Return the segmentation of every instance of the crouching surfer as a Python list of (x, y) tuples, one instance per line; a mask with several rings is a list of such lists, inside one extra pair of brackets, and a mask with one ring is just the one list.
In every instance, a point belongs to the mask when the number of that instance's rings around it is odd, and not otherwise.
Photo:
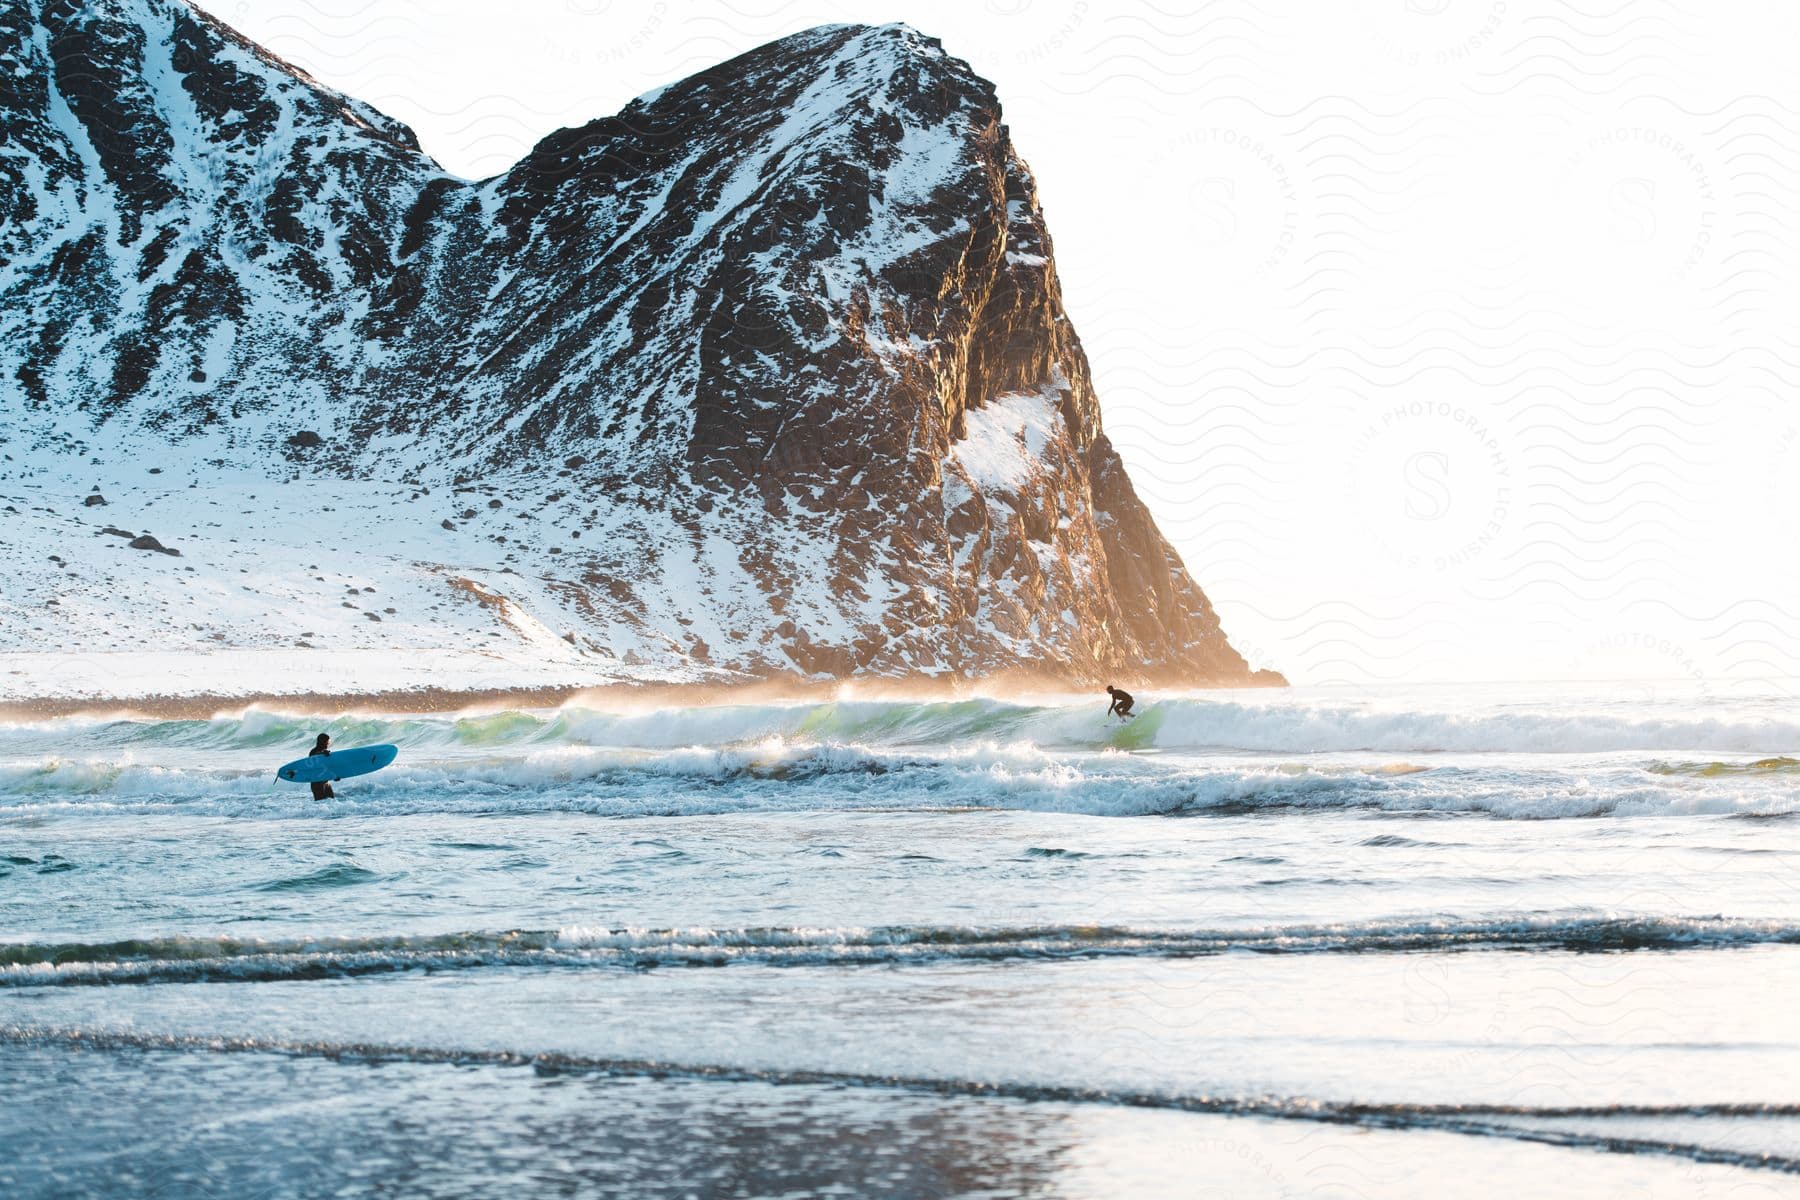
[(1122, 719), (1129, 719), (1132, 715), (1133, 697), (1128, 693), (1109, 684), (1105, 690), (1112, 699), (1108, 711), (1109, 716), (1116, 715)]
[[(312, 797), (314, 801), (335, 798), (335, 793), (329, 782), (321, 780), (310, 782)], [(320, 733), (313, 747), (309, 752), (308, 757), (323, 755), (328, 755), (330, 739), (328, 734)]]

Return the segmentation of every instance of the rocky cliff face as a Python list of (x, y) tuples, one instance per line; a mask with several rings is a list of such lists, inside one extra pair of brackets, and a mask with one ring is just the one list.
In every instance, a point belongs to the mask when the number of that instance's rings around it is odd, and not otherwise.
[(445, 174), (400, 124), (325, 88), (177, 0), (13, 0), (0, 14), (0, 468), (18, 484), (79, 477), (103, 483), (153, 460), (197, 484), (211, 472), (254, 472), (282, 505), (280, 485), (335, 478), (403, 484), (417, 520), (441, 531), (438, 566), (529, 579), (545, 623), (594, 651), (718, 672), (962, 676), (1019, 671), (1206, 682), (1250, 681), (1206, 598), (1152, 523), (1106, 437), (1080, 343), (1064, 311), (1033, 177), (1012, 147), (991, 87), (931, 39), (903, 26), (818, 28), (763, 47), (637, 100), (618, 115), (550, 135), (505, 175), (474, 183)]

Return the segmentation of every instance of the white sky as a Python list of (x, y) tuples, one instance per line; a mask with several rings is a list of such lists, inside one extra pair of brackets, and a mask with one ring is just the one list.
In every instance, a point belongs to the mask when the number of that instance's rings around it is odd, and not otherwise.
[(1718, 690), (1800, 674), (1800, 351), (1793, 326), (1800, 310), (1799, 5), (1485, 0), (1318, 0), (1314, 3), (1028, 0), (884, 3), (752, 0), (740, 6), (629, 0), (203, 0), (203, 6), (323, 80), (409, 122), (441, 163), (469, 176), (499, 172), (549, 130), (614, 112), (630, 97), (783, 34), (826, 21), (909, 21), (995, 81), (1017, 144), (1038, 175), (1070, 311), (1091, 358), (1107, 424), (1145, 497), (1249, 657), (1305, 682), (1540, 677), (1671, 679)]

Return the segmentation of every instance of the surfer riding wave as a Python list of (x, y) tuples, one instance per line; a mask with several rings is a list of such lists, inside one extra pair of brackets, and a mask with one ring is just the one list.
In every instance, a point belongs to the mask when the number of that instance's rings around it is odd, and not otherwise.
[(1108, 715), (1116, 715), (1123, 719), (1128, 719), (1132, 716), (1133, 698), (1129, 693), (1108, 684), (1105, 690), (1113, 698), (1108, 710)]

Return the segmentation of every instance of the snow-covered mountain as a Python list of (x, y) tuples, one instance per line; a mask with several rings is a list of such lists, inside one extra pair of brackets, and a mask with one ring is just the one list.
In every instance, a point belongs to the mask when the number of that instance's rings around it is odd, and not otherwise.
[(181, 675), (197, 651), (263, 664), (265, 691), (446, 682), (481, 685), (771, 674), (970, 677), (1019, 672), (1221, 683), (1253, 681), (1202, 592), (1154, 526), (1103, 432), (1083, 350), (1063, 310), (1044, 217), (988, 82), (907, 26), (814, 28), (634, 100), (618, 115), (550, 135), (508, 173), (477, 183), (446, 174), (400, 123), (326, 88), (179, 0), (10, 0), (0, 11), (0, 534), (9, 553), (0, 607), (0, 693), (82, 691), (137, 653), (140, 691), (220, 690)]

